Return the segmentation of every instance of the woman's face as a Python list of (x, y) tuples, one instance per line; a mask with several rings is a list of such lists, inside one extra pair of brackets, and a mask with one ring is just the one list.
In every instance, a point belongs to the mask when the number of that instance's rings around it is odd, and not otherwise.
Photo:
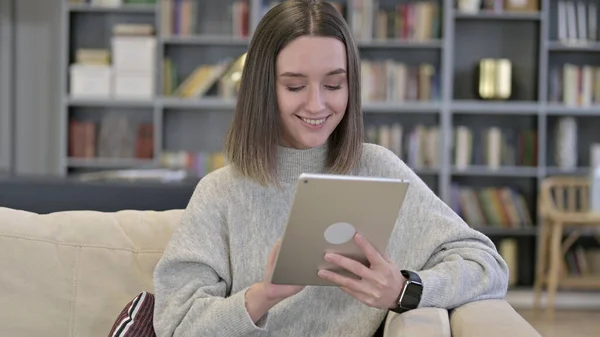
[(323, 145), (342, 119), (346, 110), (348, 99), (346, 52), (344, 44), (336, 38), (308, 36), (304, 36), (294, 40), (281, 50), (276, 61), (276, 89), (282, 132), (282, 146), (305, 149)]

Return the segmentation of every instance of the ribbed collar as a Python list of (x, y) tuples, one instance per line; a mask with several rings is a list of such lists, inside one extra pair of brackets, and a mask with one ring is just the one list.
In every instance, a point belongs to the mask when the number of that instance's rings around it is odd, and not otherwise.
[(324, 173), (327, 155), (327, 143), (322, 146), (308, 149), (298, 149), (280, 146), (277, 147), (277, 171), (278, 177), (282, 183), (286, 184), (291, 183), (295, 183), (298, 177), (302, 173)]

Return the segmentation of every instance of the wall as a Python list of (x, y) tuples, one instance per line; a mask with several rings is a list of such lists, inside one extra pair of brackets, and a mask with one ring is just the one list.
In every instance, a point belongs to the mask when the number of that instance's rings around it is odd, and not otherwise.
[(12, 89), (13, 73), (12, 69), (13, 59), (13, 11), (12, 0), (0, 0), (0, 172), (9, 171), (11, 167), (12, 157), (12, 150), (11, 146), (12, 140), (12, 107), (13, 103), (12, 96)]
[[(2, 52), (0, 56), (2, 81), (0, 87), (0, 163), (0, 170), (8, 170), (19, 175), (53, 175), (59, 173), (59, 162), (60, 98), (60, 70), (61, 22), (62, 0), (0, 0), (0, 27), (2, 27), (0, 44)], [(12, 76), (6, 76), (7, 69), (12, 71)], [(12, 28), (7, 28), (12, 16)], [(10, 46), (11, 53), (6, 50), (5, 46)], [(7, 151), (7, 142), (11, 145), (11, 149)], [(7, 82), (6, 77), (11, 78), (11, 83)], [(13, 125), (12, 130), (8, 130), (9, 125)]]

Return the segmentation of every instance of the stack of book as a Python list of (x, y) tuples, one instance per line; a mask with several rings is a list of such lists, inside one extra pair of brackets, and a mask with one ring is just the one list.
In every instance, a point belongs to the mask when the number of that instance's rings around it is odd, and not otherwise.
[(183, 169), (191, 175), (202, 177), (215, 170), (225, 166), (227, 163), (226, 159), (223, 153), (219, 152), (214, 153), (206, 152), (173, 151), (172, 151), (164, 151), (161, 157), (160, 163), (162, 167), (172, 169)]
[[(161, 31), (163, 36), (180, 36), (185, 37), (206, 34), (206, 32), (199, 31), (201, 26), (198, 20), (199, 13), (206, 9), (201, 6), (209, 6), (201, 0), (171, 0), (161, 2)], [(231, 31), (233, 37), (246, 38), (250, 35), (250, 5), (248, 0), (235, 0), (231, 5), (231, 20), (227, 20), (210, 30), (221, 31)]]
[(152, 123), (135, 123), (130, 119), (122, 115), (118, 113), (104, 115), (99, 122), (75, 118), (71, 118), (69, 122), (69, 137), (68, 141), (69, 157), (74, 158), (89, 158), (152, 159), (154, 156), (154, 127)]
[(440, 81), (439, 74), (432, 64), (424, 63), (417, 65), (411, 65), (393, 60), (379, 61), (363, 60), (361, 63), (362, 98), (364, 102), (393, 102), (416, 101), (435, 101), (441, 99), (441, 94), (439, 89)]
[(368, 142), (380, 145), (390, 150), (404, 161), (413, 169), (434, 169), (439, 168), (440, 148), (440, 140), (439, 127), (435, 126), (417, 125), (411, 128), (399, 123), (390, 124), (372, 125), (366, 125), (366, 134)]
[(455, 126), (453, 142), (453, 161), (455, 168), (460, 170), (467, 169), (472, 165), (485, 166), (491, 169), (497, 169), (503, 166), (520, 166), (533, 167), (537, 166), (537, 155), (538, 151), (537, 146), (537, 131), (524, 129), (520, 130), (512, 129), (503, 129), (495, 126), (478, 128), (476, 129), (462, 125)]
[(592, 65), (588, 64), (584, 65), (571, 63), (566, 63), (560, 66), (554, 66), (551, 70), (549, 78), (549, 101), (556, 103), (561, 103), (568, 106), (578, 106), (587, 107), (600, 104), (600, 66)]
[(214, 64), (205, 64), (199, 65), (188, 75), (180, 82), (176, 75), (178, 72), (177, 67), (170, 58), (166, 58), (163, 62), (163, 92), (165, 96), (171, 96), (186, 99), (196, 99), (208, 96), (209, 91), (217, 86), (216, 96), (222, 99), (231, 99), (237, 97), (237, 92), (241, 78), (241, 74), (245, 60), (246, 54), (244, 53), (236, 59), (226, 58), (219, 62)]

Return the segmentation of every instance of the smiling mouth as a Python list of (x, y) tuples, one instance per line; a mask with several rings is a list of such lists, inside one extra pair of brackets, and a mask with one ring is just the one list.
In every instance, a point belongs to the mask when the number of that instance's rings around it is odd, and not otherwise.
[(317, 126), (322, 124), (326, 121), (329, 116), (323, 117), (325, 118), (315, 119), (311, 119), (298, 116), (297, 117), (306, 123), (309, 124)]

